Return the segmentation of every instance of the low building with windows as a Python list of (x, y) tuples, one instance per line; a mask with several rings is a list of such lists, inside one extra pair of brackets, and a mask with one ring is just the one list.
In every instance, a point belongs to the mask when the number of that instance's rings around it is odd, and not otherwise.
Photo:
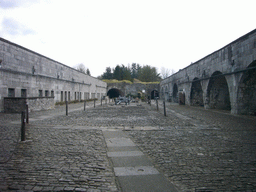
[(108, 84), (94, 77), (85, 74), (75, 69), (53, 60), (40, 54), (4, 39), (0, 37), (0, 111), (2, 112), (8, 109), (8, 105), (11, 105), (11, 98), (14, 100), (20, 99), (29, 104), (30, 109), (37, 110), (52, 108), (56, 102), (78, 100), (92, 99), (96, 98), (99, 99), (104, 96), (106, 96), (107, 85)]

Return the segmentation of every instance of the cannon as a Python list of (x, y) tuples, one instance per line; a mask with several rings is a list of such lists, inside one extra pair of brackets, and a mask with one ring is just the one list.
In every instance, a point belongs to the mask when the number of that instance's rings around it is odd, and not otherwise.
[(115, 104), (118, 105), (122, 103), (125, 103), (126, 105), (130, 103), (130, 98), (123, 97), (119, 96), (117, 99), (116, 97)]

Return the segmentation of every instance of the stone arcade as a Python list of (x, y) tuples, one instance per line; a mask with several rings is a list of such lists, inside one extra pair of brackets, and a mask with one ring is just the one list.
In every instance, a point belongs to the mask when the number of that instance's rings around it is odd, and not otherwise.
[(241, 37), (222, 48), (214, 52), (165, 79), (160, 83), (161, 91), (160, 98), (175, 102), (179, 102), (184, 104), (202, 106), (208, 109), (216, 109), (231, 110), (231, 114), (241, 114), (256, 115), (256, 30), (254, 30)]
[[(37, 110), (46, 109), (54, 107), (55, 102), (65, 101), (80, 100), (97, 98), (100, 99), (101, 97), (106, 95), (107, 84), (99, 79), (89, 76), (63, 64), (46, 57), (0, 37), (0, 111), (4, 111), (4, 100), (6, 100), (5, 104), (7, 109), (14, 103), (24, 102), (24, 97), (31, 110)], [(11, 101), (10, 98), (16, 99)]]

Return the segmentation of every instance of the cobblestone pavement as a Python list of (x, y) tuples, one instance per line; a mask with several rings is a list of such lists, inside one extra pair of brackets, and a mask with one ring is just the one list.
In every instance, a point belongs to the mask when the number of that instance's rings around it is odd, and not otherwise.
[[(112, 164), (107, 156), (107, 150), (102, 130), (113, 129), (125, 131), (144, 153), (150, 158), (157, 169), (165, 175), (181, 191), (256, 191), (256, 118), (247, 116), (234, 116), (222, 111), (205, 110), (201, 108), (166, 104), (167, 108), (167, 117), (164, 117), (161, 104), (158, 112), (153, 101), (152, 106), (142, 103), (127, 106), (110, 104), (87, 109), (83, 112), (83, 104), (77, 104), (68, 106), (74, 111), (65, 116), (65, 106), (58, 107), (54, 110), (35, 112), (29, 114), (32, 120), (27, 128), (27, 142), (16, 142), (19, 135), (20, 125), (11, 123), (20, 119), (20, 115), (0, 114), (1, 129), (0, 142), (2, 150), (0, 156), (0, 191), (18, 190), (27, 191), (120, 191), (114, 175)], [(46, 118), (38, 118), (43, 116)]]
[[(164, 130), (150, 131), (131, 131), (130, 134), (143, 151), (147, 153), (152, 159), (157, 167), (175, 184), (183, 191), (256, 191), (256, 118), (247, 116), (236, 116), (228, 114), (225, 112), (206, 110), (200, 108), (185, 106), (171, 105), (167, 103), (167, 118), (175, 117), (182, 121), (192, 124), (192, 126), (167, 126)], [(159, 110), (163, 113), (162, 105)]]

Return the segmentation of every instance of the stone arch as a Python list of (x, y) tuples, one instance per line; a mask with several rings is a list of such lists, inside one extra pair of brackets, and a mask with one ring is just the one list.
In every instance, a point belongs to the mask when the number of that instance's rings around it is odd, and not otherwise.
[(213, 73), (209, 81), (207, 91), (207, 101), (206, 103), (208, 104), (209, 108), (215, 109), (230, 110), (231, 110), (230, 98), (229, 89), (226, 78), (225, 77), (220, 71), (217, 71)]
[(151, 93), (151, 99), (155, 99), (157, 96), (159, 99), (159, 92), (156, 90), (152, 90)]
[(238, 86), (238, 91), (237, 95), (238, 101), (238, 113), (241, 114), (254, 115), (256, 116), (256, 71), (256, 60), (254, 60), (247, 68), (247, 69), (243, 74)]
[(174, 83), (173, 88), (173, 93), (172, 98), (173, 96), (173, 102), (178, 103), (178, 87), (176, 83)]
[(204, 106), (203, 97), (203, 92), (200, 80), (198, 78), (194, 78), (192, 83), (190, 95), (190, 104), (193, 106)]
[(123, 95), (122, 91), (116, 88), (112, 88), (107, 92), (107, 96), (110, 98), (115, 98)]

